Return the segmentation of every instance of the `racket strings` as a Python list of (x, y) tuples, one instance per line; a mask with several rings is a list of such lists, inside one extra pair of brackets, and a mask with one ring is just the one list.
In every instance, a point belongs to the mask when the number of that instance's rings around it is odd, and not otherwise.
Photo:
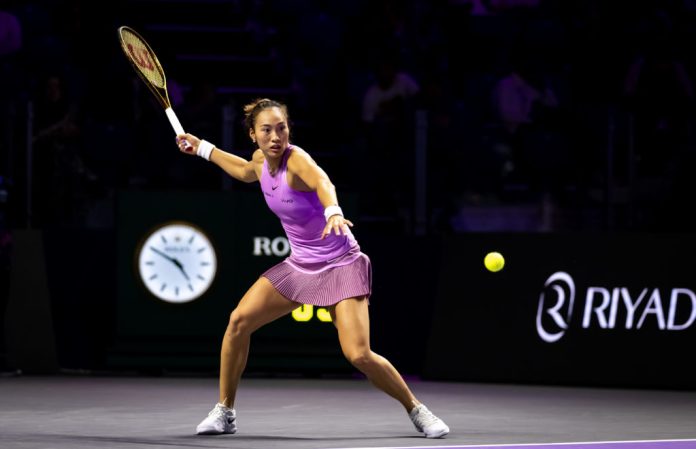
[(138, 70), (150, 83), (159, 88), (165, 88), (166, 83), (163, 71), (156, 56), (144, 41), (136, 35), (126, 30), (121, 33), (124, 52), (133, 63)]

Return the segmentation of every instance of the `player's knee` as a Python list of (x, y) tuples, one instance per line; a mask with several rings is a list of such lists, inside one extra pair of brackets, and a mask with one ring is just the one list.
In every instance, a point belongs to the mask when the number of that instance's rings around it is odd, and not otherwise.
[(374, 359), (372, 356), (372, 352), (368, 349), (366, 350), (358, 350), (346, 351), (344, 354), (348, 361), (355, 367), (360, 370), (367, 368), (374, 363)]
[(231, 337), (250, 334), (251, 332), (248, 319), (246, 319), (245, 315), (236, 308), (230, 315), (230, 317), (226, 333)]

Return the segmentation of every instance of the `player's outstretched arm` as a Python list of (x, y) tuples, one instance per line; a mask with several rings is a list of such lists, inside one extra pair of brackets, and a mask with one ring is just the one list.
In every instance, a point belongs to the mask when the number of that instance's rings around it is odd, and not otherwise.
[[(177, 144), (181, 152), (186, 154), (197, 155), (216, 164), (228, 174), (234, 178), (244, 182), (252, 182), (258, 180), (257, 174), (254, 168), (255, 164), (254, 160), (250, 161), (220, 149), (211, 143), (201, 139), (189, 133), (177, 135)], [(254, 159), (258, 158), (255, 153)]]

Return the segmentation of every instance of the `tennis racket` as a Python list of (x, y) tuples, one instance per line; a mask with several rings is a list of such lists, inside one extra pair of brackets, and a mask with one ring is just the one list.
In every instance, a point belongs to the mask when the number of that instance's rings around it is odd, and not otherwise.
[(167, 89), (165, 73), (155, 53), (143, 37), (130, 27), (124, 26), (120, 26), (118, 30), (119, 39), (124, 53), (139, 76), (154, 95), (164, 109), (167, 117), (177, 135), (184, 134), (184, 130), (172, 108)]

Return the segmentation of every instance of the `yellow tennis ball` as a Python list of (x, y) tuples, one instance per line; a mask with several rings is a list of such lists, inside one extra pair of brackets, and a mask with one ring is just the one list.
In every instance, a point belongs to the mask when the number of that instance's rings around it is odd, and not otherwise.
[(487, 269), (492, 272), (497, 272), (504, 268), (505, 260), (503, 256), (498, 252), (489, 252), (484, 259), (484, 264)]

